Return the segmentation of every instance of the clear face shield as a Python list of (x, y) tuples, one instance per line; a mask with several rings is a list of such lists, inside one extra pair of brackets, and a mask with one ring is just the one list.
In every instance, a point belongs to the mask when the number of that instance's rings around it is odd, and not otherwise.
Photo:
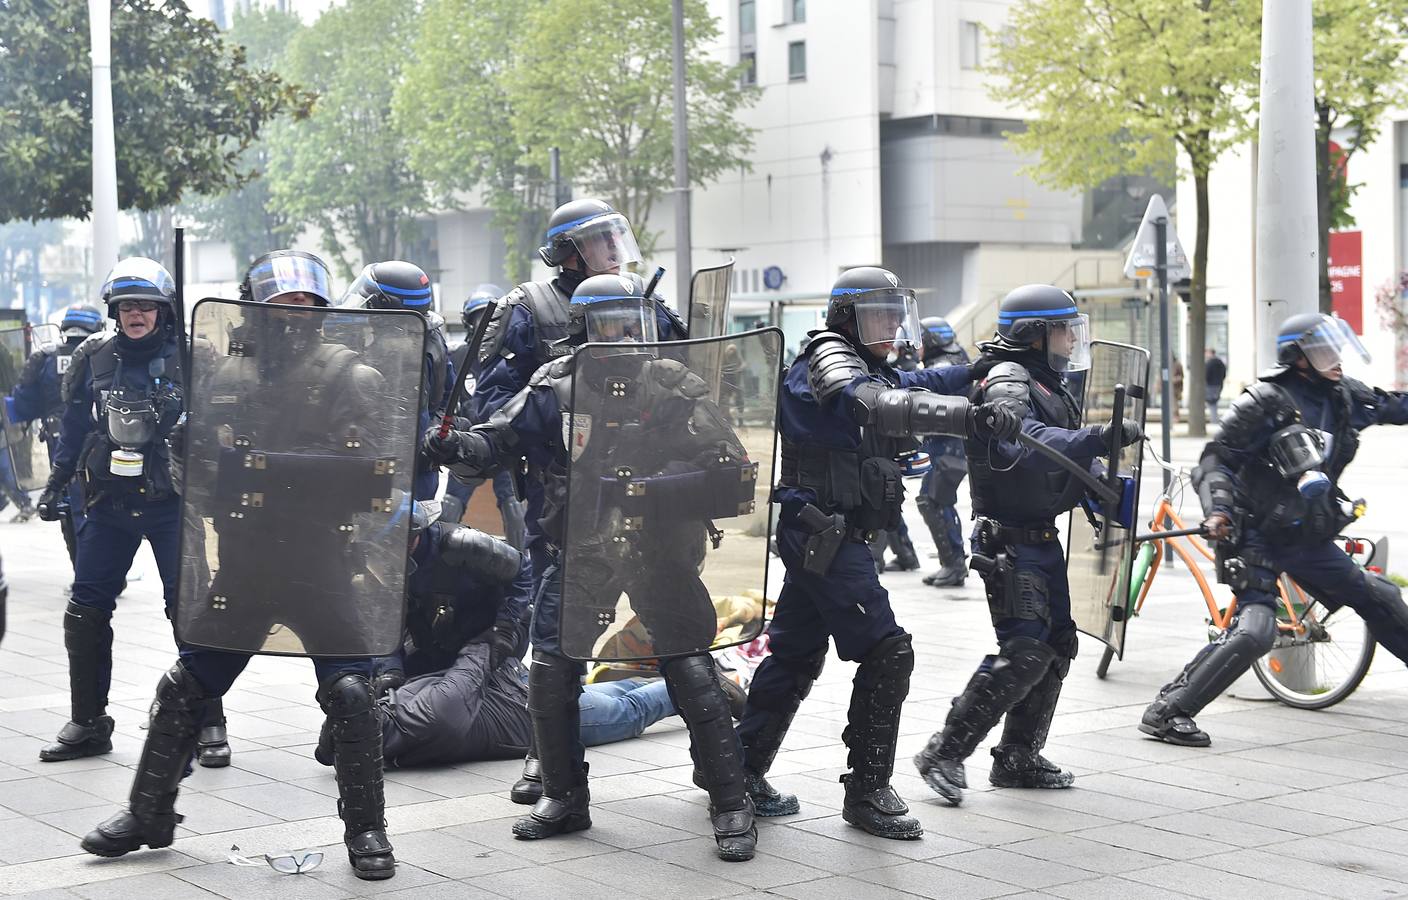
[(1049, 365), (1055, 372), (1078, 372), (1088, 370), (1091, 362), (1089, 317), (1083, 314), (1070, 319), (1048, 320), (1046, 324), (1046, 345)]
[(175, 291), (175, 285), (171, 276), (161, 265), (150, 259), (139, 257), (134, 257), (119, 261), (110, 271), (101, 295), (106, 296), (115, 292), (132, 299), (140, 299), (138, 294), (131, 289), (151, 285), (157, 289), (146, 294), (153, 300), (168, 300)]
[(297, 293), (303, 293), (319, 298), (326, 304), (331, 296), (330, 277), (327, 269), (317, 261), (304, 257), (283, 256), (267, 259), (258, 263), (249, 273), (251, 299), (257, 302), (279, 302), (281, 296)]
[(590, 274), (618, 273), (627, 267), (641, 262), (642, 258), (630, 224), (619, 212), (593, 218), (567, 231), (567, 236), (573, 243)]
[(893, 349), (900, 353), (904, 347), (918, 348), (923, 340), (914, 292), (906, 288), (866, 290), (855, 297), (854, 306), (858, 340), (865, 345), (878, 357), (884, 357)]
[[(657, 340), (656, 320), (653, 306), (640, 298), (628, 298), (620, 300), (597, 301), (589, 305), (585, 312), (586, 335), (589, 351), (597, 358), (630, 355), (654, 355), (653, 347), (631, 348), (628, 344), (654, 344)], [(589, 346), (605, 344), (619, 346)]]
[(1342, 376), (1344, 364), (1348, 362), (1352, 366), (1367, 364), (1371, 356), (1345, 320), (1328, 315), (1321, 315), (1319, 323), (1310, 331), (1287, 339), (1296, 341), (1310, 365), (1323, 376), (1332, 377), (1336, 380)]

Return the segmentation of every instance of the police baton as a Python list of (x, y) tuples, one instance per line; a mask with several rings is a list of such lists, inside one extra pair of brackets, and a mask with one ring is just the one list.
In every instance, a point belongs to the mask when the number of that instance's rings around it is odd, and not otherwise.
[(490, 301), (476, 324), (474, 332), (467, 346), (463, 371), (457, 374), (457, 378), (444, 413), (437, 436), (442, 439), (446, 438), (452, 428), (455, 414), (463, 398), (469, 373), (477, 363), (479, 350), (491, 319), (497, 311), (497, 301)]

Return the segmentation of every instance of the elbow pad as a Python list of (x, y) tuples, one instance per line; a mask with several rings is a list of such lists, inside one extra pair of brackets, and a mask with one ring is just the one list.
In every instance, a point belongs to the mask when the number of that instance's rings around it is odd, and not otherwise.
[(506, 584), (516, 579), (522, 564), (522, 556), (520, 552), (505, 542), (478, 530), (463, 526), (451, 529), (442, 539), (439, 550), (442, 557), (449, 564), (466, 570), (476, 576), (496, 584)]
[(1216, 512), (1229, 513), (1234, 509), (1235, 497), (1235, 486), (1228, 474), (1219, 467), (1220, 461), (1215, 451), (1205, 451), (1199, 465), (1191, 472), (1191, 480), (1198, 493), (1199, 500), (1205, 516), (1209, 516)]
[(862, 426), (875, 428), (885, 437), (907, 437), (919, 435), (938, 435), (964, 437), (968, 434), (969, 401), (964, 397), (942, 395), (929, 391), (890, 387), (882, 383), (871, 381), (856, 387), (851, 402), (853, 415)]

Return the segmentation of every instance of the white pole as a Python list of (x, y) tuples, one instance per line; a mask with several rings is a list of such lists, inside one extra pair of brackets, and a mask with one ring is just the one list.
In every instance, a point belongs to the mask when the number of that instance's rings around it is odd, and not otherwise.
[(1311, 0), (1263, 0), (1263, 31), (1261, 61), (1260, 117), (1256, 215), (1256, 333), (1258, 370), (1275, 364), (1275, 334), (1280, 324), (1291, 315), (1318, 311), (1319, 250), (1317, 205)]
[(118, 260), (118, 207), (114, 128), (111, 83), (111, 13), (110, 0), (88, 0), (90, 23), (92, 78), (92, 175), (93, 191), (91, 221), (93, 232), (92, 276), (94, 280), (93, 293)]
[(691, 195), (689, 183), (687, 106), (686, 101), (686, 59), (685, 54), (683, 0), (674, 0), (672, 7), (673, 39), (673, 141), (675, 186), (673, 190), (675, 203), (676, 257), (676, 308), (687, 321), (691, 314), (689, 293), (692, 275)]

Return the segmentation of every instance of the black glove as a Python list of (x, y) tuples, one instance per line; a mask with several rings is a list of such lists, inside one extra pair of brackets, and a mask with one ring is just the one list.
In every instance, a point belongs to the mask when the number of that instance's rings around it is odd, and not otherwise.
[(490, 669), (496, 669), (505, 661), (518, 655), (517, 652), (518, 644), (516, 632), (513, 628), (502, 625), (496, 625), (493, 629), (490, 641)]
[(36, 510), (40, 519), (47, 522), (52, 522), (61, 520), (65, 501), (61, 490), (51, 487), (46, 487), (42, 493), (36, 505)]
[(452, 465), (471, 471), (464, 474), (475, 474), (488, 468), (491, 463), (491, 448), (487, 439), (477, 432), (452, 430), (442, 438), (437, 425), (427, 429), (422, 441), (422, 453), (435, 465)]
[(973, 436), (981, 439), (996, 438), (1001, 441), (1013, 440), (1022, 431), (1022, 418), (1015, 413), (1009, 404), (1000, 402), (988, 402), (971, 407), (969, 411), (969, 431)]
[(183, 490), (184, 478), (184, 469), (186, 414), (182, 413), (168, 434), (165, 441), (168, 451), (168, 468), (171, 480), (176, 492), (180, 494)]
[[(1143, 439), (1144, 435), (1142, 428), (1135, 422), (1131, 420), (1125, 420), (1121, 422), (1120, 447), (1127, 447)], [(1101, 427), (1099, 433), (1102, 444), (1109, 446), (1113, 425), (1108, 424)]]

